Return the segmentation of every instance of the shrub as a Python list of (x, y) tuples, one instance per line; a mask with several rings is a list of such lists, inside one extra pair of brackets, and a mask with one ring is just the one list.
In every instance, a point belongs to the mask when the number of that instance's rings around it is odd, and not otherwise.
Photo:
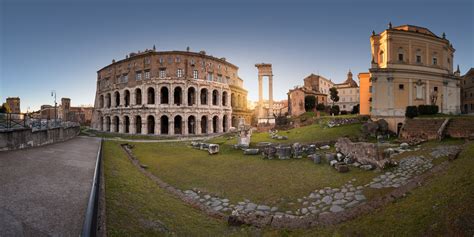
[(325, 109), (325, 105), (321, 103), (319, 103), (318, 105), (317, 103), (316, 109), (319, 111), (324, 111)]
[(352, 108), (351, 114), (359, 114), (360, 106), (358, 103), (357, 105)]
[(338, 105), (335, 105), (331, 107), (331, 114), (338, 115), (339, 115), (340, 109)]
[(305, 99), (305, 111), (308, 112), (313, 111), (314, 107), (315, 109), (316, 103), (316, 98), (313, 96), (305, 96), (304, 101)]
[(430, 115), (437, 114), (439, 111), (439, 107), (436, 105), (419, 105), (418, 107), (418, 111), (419, 115)]
[(409, 118), (413, 118), (417, 116), (418, 116), (418, 108), (415, 106), (408, 106), (407, 105), (406, 110), (405, 116)]
[(344, 110), (339, 113), (342, 115), (346, 115), (349, 113), (345, 110)]

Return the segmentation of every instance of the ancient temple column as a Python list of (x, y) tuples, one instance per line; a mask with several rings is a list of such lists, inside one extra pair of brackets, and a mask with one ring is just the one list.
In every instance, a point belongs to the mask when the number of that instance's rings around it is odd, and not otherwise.
[(258, 91), (259, 95), (258, 108), (258, 118), (264, 117), (263, 116), (263, 86), (262, 77), (260, 74), (258, 77)]
[(269, 116), (267, 117), (273, 117), (273, 78), (272, 80), (273, 75), (270, 75), (268, 76), (269, 80)]

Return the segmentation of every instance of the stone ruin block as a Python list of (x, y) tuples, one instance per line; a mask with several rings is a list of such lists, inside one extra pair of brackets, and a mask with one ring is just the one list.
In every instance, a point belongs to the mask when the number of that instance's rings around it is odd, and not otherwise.
[(364, 165), (370, 164), (382, 169), (388, 166), (392, 163), (390, 157), (384, 157), (383, 152), (379, 152), (377, 145), (373, 143), (363, 142), (352, 142), (347, 138), (339, 138), (335, 145), (338, 150), (343, 154), (348, 157), (355, 159), (355, 161)]
[(339, 162), (334, 165), (336, 166), (334, 166), (337, 171), (341, 173), (345, 173), (349, 171), (349, 167), (347, 166), (348, 165), (342, 162)]
[(307, 156), (316, 164), (320, 164), (321, 162), (321, 156), (322, 155), (318, 154), (314, 153), (316, 154), (311, 154)]
[(276, 147), (272, 145), (273, 146), (268, 146), (264, 148), (263, 147), (263, 152), (264, 158), (268, 159), (272, 159), (276, 157), (277, 149)]
[(295, 158), (299, 159), (302, 158), (303, 152), (303, 151), (302, 147), (300, 143), (294, 143), (292, 146), (292, 157)]
[(289, 146), (278, 146), (276, 149), (276, 153), (277, 157), (281, 160), (288, 159), (290, 159), (292, 154), (292, 148)]
[(253, 148), (255, 149), (245, 149), (244, 151), (244, 155), (255, 155), (259, 154), (259, 149), (257, 149)]
[(217, 154), (219, 151), (219, 145), (217, 144), (208, 144), (208, 150), (209, 154)]

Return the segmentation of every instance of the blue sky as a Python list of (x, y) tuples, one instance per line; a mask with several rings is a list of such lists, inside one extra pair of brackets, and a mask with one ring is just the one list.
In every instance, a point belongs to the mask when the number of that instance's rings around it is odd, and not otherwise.
[(410, 24), (426, 27), (440, 36), (444, 31), (456, 50), (454, 64), (460, 64), (462, 74), (474, 65), (473, 33), (474, 23), (474, 4), (471, 0), (431, 1), (273, 1), (146, 1), (68, 0), (64, 1), (0, 0), (0, 101), (10, 96), (21, 96), (22, 111), (38, 109), (41, 104), (52, 104), (50, 90), (56, 90), (58, 98), (69, 97), (73, 106), (84, 104), (93, 104), (96, 87), (96, 71), (111, 63), (111, 59), (123, 59), (127, 53), (143, 50), (156, 44), (157, 50), (185, 50), (188, 45), (192, 51), (204, 50), (215, 57), (223, 57), (239, 67), (239, 74), (249, 92), (249, 99), (257, 100), (257, 71), (253, 64), (264, 62), (273, 64), (274, 84), (274, 99), (286, 99), (287, 90), (303, 83), (302, 79), (311, 73), (318, 73), (337, 82), (345, 80), (347, 71), (351, 69), (355, 76), (360, 72), (366, 72), (370, 64), (370, 45), (369, 38), (372, 31), (382, 32), (390, 21), (395, 25)]

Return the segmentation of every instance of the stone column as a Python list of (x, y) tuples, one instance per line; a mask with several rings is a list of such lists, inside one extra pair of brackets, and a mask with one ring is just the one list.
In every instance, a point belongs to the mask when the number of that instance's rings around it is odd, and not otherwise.
[(174, 120), (172, 119), (170, 119), (168, 125), (169, 126), (168, 130), (168, 134), (170, 135), (174, 135)]
[(103, 122), (102, 131), (107, 131), (107, 121), (106, 117), (104, 117)]
[(195, 131), (195, 133), (196, 135), (201, 134), (201, 120), (196, 118)]
[(269, 116), (267, 117), (273, 117), (273, 75), (270, 75), (268, 76), (269, 80)]
[(161, 119), (159, 118), (155, 118), (155, 134), (160, 135), (161, 135)]
[(187, 127), (188, 123), (188, 120), (183, 119), (182, 122), (182, 135), (188, 135), (188, 125)]
[(129, 98), (130, 100), (129, 103), (130, 101), (129, 105), (131, 106), (136, 105), (136, 98), (135, 100), (136, 93), (134, 88), (131, 92), (130, 90), (130, 98)]
[(258, 117), (256, 118), (260, 118), (263, 117), (263, 86), (262, 77), (260, 74), (258, 77), (258, 91), (259, 95), (258, 108)]
[(207, 134), (212, 134), (214, 132), (212, 122), (213, 121), (211, 117), (210, 120), (208, 117), (207, 126)]
[(129, 122), (130, 120), (129, 129), (129, 133), (132, 134), (136, 134), (135, 118), (135, 116), (131, 115), (133, 116), (129, 116)]
[(147, 134), (148, 130), (147, 132), (147, 118), (145, 115), (144, 119), (142, 116), (141, 132), (143, 134)]
[(426, 102), (425, 102), (428, 106), (430, 103), (430, 91), (429, 80), (427, 80), (426, 83), (426, 94), (425, 92)]

